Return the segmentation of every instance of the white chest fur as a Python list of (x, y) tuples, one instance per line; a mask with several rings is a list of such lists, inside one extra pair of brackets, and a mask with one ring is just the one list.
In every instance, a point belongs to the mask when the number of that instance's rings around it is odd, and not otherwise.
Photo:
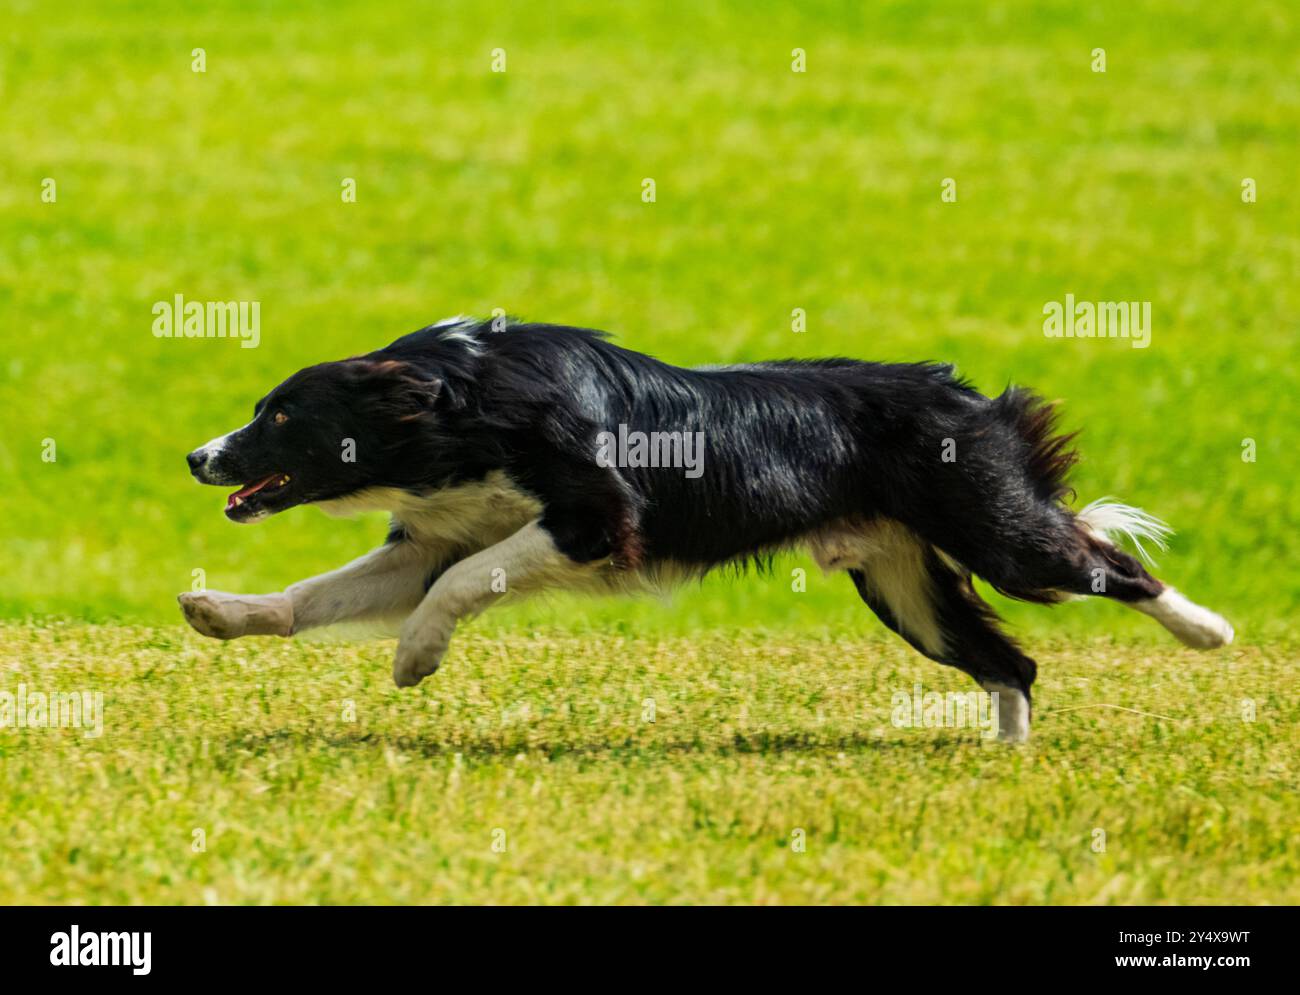
[(318, 507), (334, 517), (345, 517), (368, 511), (388, 511), (412, 541), (434, 545), (455, 545), (471, 550), (478, 550), (503, 540), (540, 516), (543, 507), (539, 501), (516, 486), (505, 473), (494, 471), (480, 481), (453, 486), (422, 494), (391, 488), (371, 488), (343, 498), (319, 503)]

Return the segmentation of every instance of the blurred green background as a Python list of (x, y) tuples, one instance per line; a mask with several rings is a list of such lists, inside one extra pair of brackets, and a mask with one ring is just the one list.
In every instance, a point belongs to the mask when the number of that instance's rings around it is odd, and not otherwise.
[[(382, 519), (338, 522), (305, 508), (249, 528), (223, 518), (224, 493), (190, 481), (183, 453), (247, 420), (255, 399), (299, 366), (370, 350), (449, 313), (508, 313), (611, 330), (622, 344), (685, 365), (804, 355), (950, 361), (988, 393), (1018, 381), (1064, 401), (1064, 425), (1084, 429), (1076, 481), (1081, 501), (1111, 493), (1166, 518), (1179, 532), (1158, 573), (1233, 619), (1246, 641), (1286, 637), (1297, 607), (1300, 522), (1293, 487), (1300, 294), (1300, 35), (1292, 4), (1126, 3), (739, 3), (207, 4), (4, 4), (0, 28), (0, 564), (0, 615), (170, 622), (198, 567), (214, 589), (270, 591), (359, 555), (383, 537)], [(876, 626), (842, 577), (824, 579), (797, 557), (768, 577), (711, 580), (666, 602), (544, 600), (508, 610), (493, 624), (574, 628), (752, 626), (866, 630)], [(1070, 292), (1080, 299), (1152, 301), (1152, 344), (1045, 338), (1041, 308)], [(260, 300), (261, 344), (153, 338), (151, 305), (179, 293), (192, 300)], [(1083, 604), (1054, 612), (1006, 605), (1018, 627), (1161, 640), (1163, 633), (1111, 604)], [(790, 569), (809, 567), (808, 591), (791, 592)], [(807, 311), (807, 332), (791, 332), (792, 309)], [(957, 181), (957, 203), (940, 200), (945, 177)], [(1258, 203), (1242, 203), (1244, 178), (1257, 182)], [(41, 202), (44, 178), (57, 181), (57, 202)], [(343, 178), (356, 179), (356, 203), (341, 200)], [(657, 181), (657, 202), (641, 201), (645, 177)], [(807, 72), (791, 71), (793, 49), (806, 50)], [(1106, 72), (1092, 71), (1093, 48), (1106, 49)], [(206, 73), (192, 72), (193, 49), (205, 49)], [(506, 72), (491, 72), (493, 49), (505, 50)], [(57, 461), (42, 461), (44, 439), (56, 440)]]

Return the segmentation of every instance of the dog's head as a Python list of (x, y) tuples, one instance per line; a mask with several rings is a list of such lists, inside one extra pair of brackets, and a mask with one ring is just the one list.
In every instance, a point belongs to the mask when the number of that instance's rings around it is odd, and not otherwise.
[(228, 497), (225, 512), (233, 522), (253, 522), (300, 504), (341, 499), (371, 487), (401, 485), (388, 477), (392, 466), (401, 464), (403, 451), (427, 434), (443, 386), (438, 376), (403, 359), (364, 357), (306, 367), (286, 380), (255, 405), (253, 421), (187, 454), (191, 474), (201, 483), (240, 488)]

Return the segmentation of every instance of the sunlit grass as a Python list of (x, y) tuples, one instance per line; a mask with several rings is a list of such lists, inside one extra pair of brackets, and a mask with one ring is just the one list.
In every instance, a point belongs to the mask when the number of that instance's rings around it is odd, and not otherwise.
[[(176, 628), (2, 626), (0, 689), (100, 690), (105, 700), (103, 735), (94, 739), (75, 729), (0, 729), (0, 815), (7, 857), (0, 865), (0, 902), (699, 902), (1248, 903), (1300, 901), (1297, 705), (1294, 656), (1255, 648), (1203, 655), (1166, 647), (1156, 653), (1096, 643), (1042, 648), (1034, 740), (1020, 749), (984, 742), (976, 729), (900, 729), (891, 723), (894, 692), (970, 690), (966, 677), (923, 661), (898, 643), (754, 633), (666, 639), (493, 633), (480, 623), (458, 637), (442, 670), (416, 689), (398, 692), (389, 681), (392, 643), (344, 645), (257, 640), (220, 645)], [(195, 829), (204, 831), (205, 851), (194, 852)]]

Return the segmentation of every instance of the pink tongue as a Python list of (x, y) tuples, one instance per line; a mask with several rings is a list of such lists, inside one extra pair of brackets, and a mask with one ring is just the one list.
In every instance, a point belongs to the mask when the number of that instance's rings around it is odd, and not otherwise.
[(278, 474), (272, 474), (258, 482), (249, 485), (232, 494), (228, 498), (227, 507), (231, 506), (236, 498), (244, 498), (263, 488), (280, 475)]

